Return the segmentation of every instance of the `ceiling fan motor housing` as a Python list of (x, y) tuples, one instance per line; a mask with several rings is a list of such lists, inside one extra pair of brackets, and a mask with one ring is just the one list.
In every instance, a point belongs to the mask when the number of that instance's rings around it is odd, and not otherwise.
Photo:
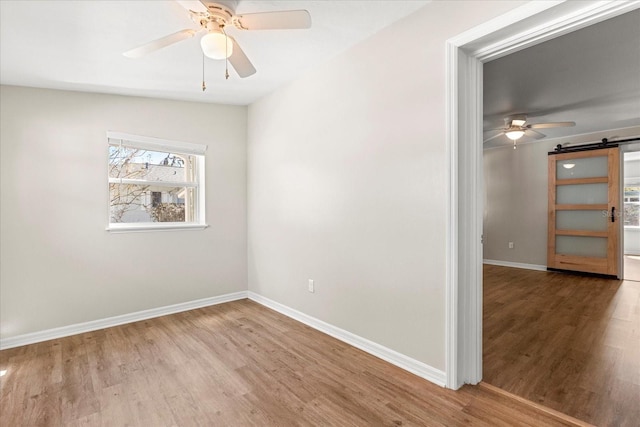
[(509, 116), (505, 118), (505, 127), (522, 126), (526, 123), (527, 116), (524, 114), (515, 114)]
[(217, 30), (225, 27), (228, 23), (232, 21), (233, 15), (233, 11), (218, 3), (207, 3), (207, 12), (195, 12), (191, 11), (192, 20), (208, 31)]
[(212, 19), (220, 21), (226, 24), (226, 22), (231, 20), (233, 13), (221, 5), (213, 4), (208, 6), (208, 10), (209, 16)]

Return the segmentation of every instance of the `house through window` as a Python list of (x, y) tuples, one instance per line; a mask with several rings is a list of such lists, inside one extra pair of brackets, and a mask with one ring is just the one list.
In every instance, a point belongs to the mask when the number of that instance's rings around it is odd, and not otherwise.
[(110, 132), (108, 136), (109, 151), (108, 172), (109, 194), (109, 231), (117, 231), (177, 228), (204, 228), (204, 153), (206, 146)]

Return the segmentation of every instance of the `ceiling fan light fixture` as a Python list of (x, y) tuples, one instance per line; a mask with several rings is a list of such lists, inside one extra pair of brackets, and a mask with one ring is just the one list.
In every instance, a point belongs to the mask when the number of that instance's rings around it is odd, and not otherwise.
[(518, 140), (520, 138), (524, 135), (524, 131), (520, 130), (513, 130), (505, 132), (505, 135), (510, 139), (514, 141)]
[(213, 59), (225, 59), (231, 56), (233, 52), (233, 42), (220, 30), (212, 30), (202, 37), (201, 42), (202, 51), (206, 57)]

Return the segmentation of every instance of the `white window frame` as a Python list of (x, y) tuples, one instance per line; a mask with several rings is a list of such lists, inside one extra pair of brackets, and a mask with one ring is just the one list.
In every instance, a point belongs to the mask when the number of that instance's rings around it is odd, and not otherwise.
[[(187, 223), (172, 222), (168, 223), (147, 222), (141, 223), (111, 223), (111, 206), (108, 202), (107, 211), (108, 224), (106, 230), (113, 233), (130, 232), (163, 231), (188, 230), (201, 230), (207, 227), (205, 212), (205, 153), (208, 145), (197, 144), (179, 141), (173, 141), (150, 137), (129, 134), (121, 132), (107, 131), (107, 146), (117, 144), (127, 147), (194, 156), (196, 160), (196, 177), (194, 182), (154, 182), (154, 185), (173, 187), (188, 187), (195, 188), (197, 196), (194, 209), (195, 221)], [(113, 178), (107, 173), (108, 184), (119, 183), (141, 184), (147, 182), (145, 180)]]

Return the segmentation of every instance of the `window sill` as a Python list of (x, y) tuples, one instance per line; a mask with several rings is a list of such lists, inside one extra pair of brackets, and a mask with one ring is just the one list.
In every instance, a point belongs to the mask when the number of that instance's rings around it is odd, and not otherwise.
[(629, 230), (640, 231), (640, 226), (624, 226), (625, 231), (626, 230)]
[(143, 223), (145, 224), (110, 224), (105, 230), (111, 233), (119, 233), (142, 232), (165, 231), (196, 230), (203, 230), (209, 226), (206, 224), (183, 224), (177, 223), (155, 224)]

